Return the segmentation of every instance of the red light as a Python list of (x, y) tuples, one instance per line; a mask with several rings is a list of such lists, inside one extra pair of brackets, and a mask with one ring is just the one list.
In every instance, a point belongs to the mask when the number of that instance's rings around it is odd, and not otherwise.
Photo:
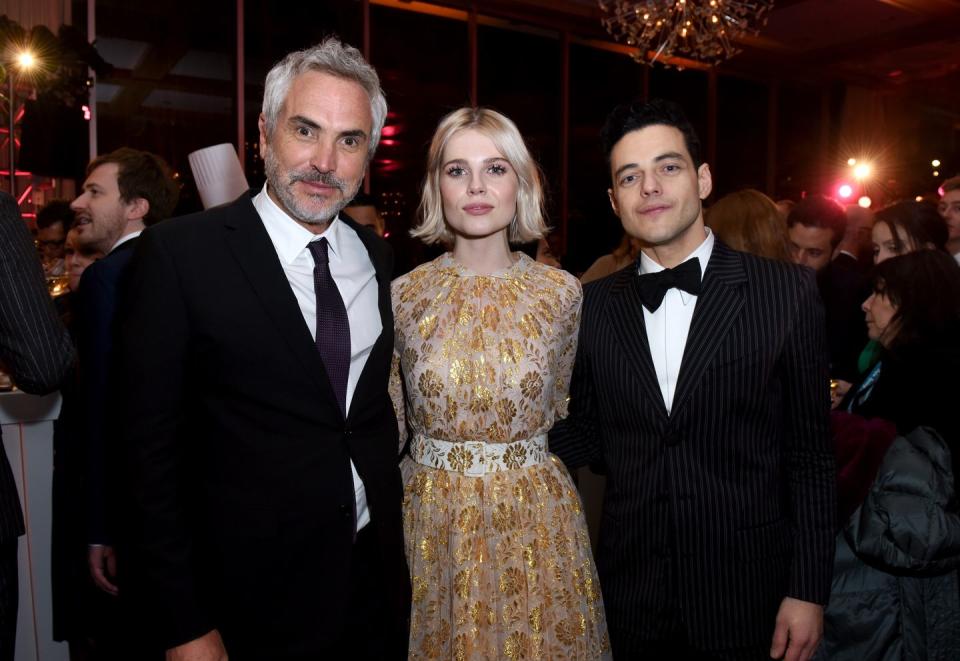
[(399, 141), (392, 139), (388, 138), (380, 141), (381, 146), (382, 145), (390, 146), (394, 146), (399, 143), (397, 142)]
[(396, 136), (399, 131), (399, 127), (396, 125), (387, 125), (383, 127), (381, 132), (382, 136), (387, 137)]
[(853, 194), (853, 188), (848, 184), (842, 184), (837, 188), (838, 196), (845, 199), (850, 198)]

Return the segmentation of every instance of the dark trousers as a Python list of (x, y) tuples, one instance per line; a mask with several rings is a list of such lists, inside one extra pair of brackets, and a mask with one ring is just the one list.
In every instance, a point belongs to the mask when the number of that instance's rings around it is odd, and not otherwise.
[[(358, 533), (351, 555), (351, 566), (343, 569), (350, 572), (350, 583), (349, 594), (339, 595), (317, 595), (318, 599), (341, 599), (343, 611), (347, 614), (346, 624), (338, 639), (328, 651), (307, 656), (273, 653), (268, 661), (315, 661), (319, 659), (349, 659), (353, 661), (406, 661), (409, 630), (403, 623), (396, 623), (397, 618), (390, 604), (384, 604), (382, 599), (384, 575), (380, 565), (381, 561), (372, 526), (367, 526)], [(264, 655), (244, 650), (242, 643), (232, 643), (228, 639), (227, 644), (230, 661), (265, 661)]]
[(407, 627), (389, 626), (397, 620), (378, 595), (382, 589), (383, 573), (379, 567), (380, 559), (372, 526), (368, 526), (358, 533), (353, 550), (351, 562), (351, 589), (347, 611), (350, 615), (347, 626), (337, 646), (342, 658), (378, 660), (407, 659), (407, 651), (409, 631)]
[(769, 646), (723, 650), (702, 650), (690, 644), (682, 630), (676, 630), (671, 635), (655, 640), (650, 640), (625, 631), (609, 629), (613, 656), (618, 661), (652, 661), (662, 659), (682, 659), (686, 661), (770, 661)]
[(19, 594), (18, 589), (18, 537), (0, 542), (0, 661), (13, 661), (16, 641), (17, 615)]

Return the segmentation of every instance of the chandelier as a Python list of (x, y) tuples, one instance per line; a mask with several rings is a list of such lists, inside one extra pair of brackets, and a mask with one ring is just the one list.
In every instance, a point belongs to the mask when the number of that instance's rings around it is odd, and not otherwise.
[(773, 6), (773, 0), (597, 0), (604, 15), (601, 21), (608, 33), (614, 38), (638, 49), (631, 57), (639, 63), (651, 65), (659, 60), (669, 67), (669, 57), (681, 55), (706, 63), (718, 64), (740, 52), (733, 42), (747, 34), (756, 35), (767, 22), (767, 14)]

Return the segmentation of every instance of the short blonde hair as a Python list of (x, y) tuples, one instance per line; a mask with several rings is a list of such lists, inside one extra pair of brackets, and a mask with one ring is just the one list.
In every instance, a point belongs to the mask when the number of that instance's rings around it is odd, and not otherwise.
[(548, 228), (544, 220), (544, 200), (541, 171), (526, 146), (517, 126), (501, 113), (485, 108), (464, 107), (448, 114), (440, 121), (431, 142), (428, 154), (427, 170), (417, 214), (420, 222), (411, 232), (411, 236), (419, 238), (426, 243), (453, 243), (454, 237), (444, 218), (440, 182), (445, 147), (454, 134), (465, 129), (473, 129), (488, 137), (516, 172), (519, 183), (515, 216), (510, 225), (508, 238), (511, 243), (524, 243), (538, 240), (546, 235)]

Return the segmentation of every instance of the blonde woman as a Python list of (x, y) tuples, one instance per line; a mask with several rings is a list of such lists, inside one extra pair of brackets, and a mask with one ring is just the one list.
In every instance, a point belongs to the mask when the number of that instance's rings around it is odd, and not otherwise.
[(776, 203), (761, 192), (753, 189), (747, 189), (726, 195), (710, 207), (705, 216), (705, 222), (719, 239), (736, 250), (783, 261), (791, 261), (787, 224)]
[(450, 245), (453, 250), (393, 282), (396, 337), (394, 394), (402, 429), (405, 415), (413, 434), (405, 467), (404, 530), (413, 591), (410, 643), (410, 658), (469, 659), (597, 659), (610, 655), (604, 612), (580, 501), (565, 467), (546, 450), (546, 433), (557, 418), (566, 416), (568, 388), (575, 354), (581, 298), (580, 286), (575, 277), (509, 250), (508, 242), (535, 241), (545, 234), (539, 171), (512, 121), (488, 109), (462, 108), (442, 119), (433, 138), (420, 208), (420, 223), (412, 233), (426, 242)]

